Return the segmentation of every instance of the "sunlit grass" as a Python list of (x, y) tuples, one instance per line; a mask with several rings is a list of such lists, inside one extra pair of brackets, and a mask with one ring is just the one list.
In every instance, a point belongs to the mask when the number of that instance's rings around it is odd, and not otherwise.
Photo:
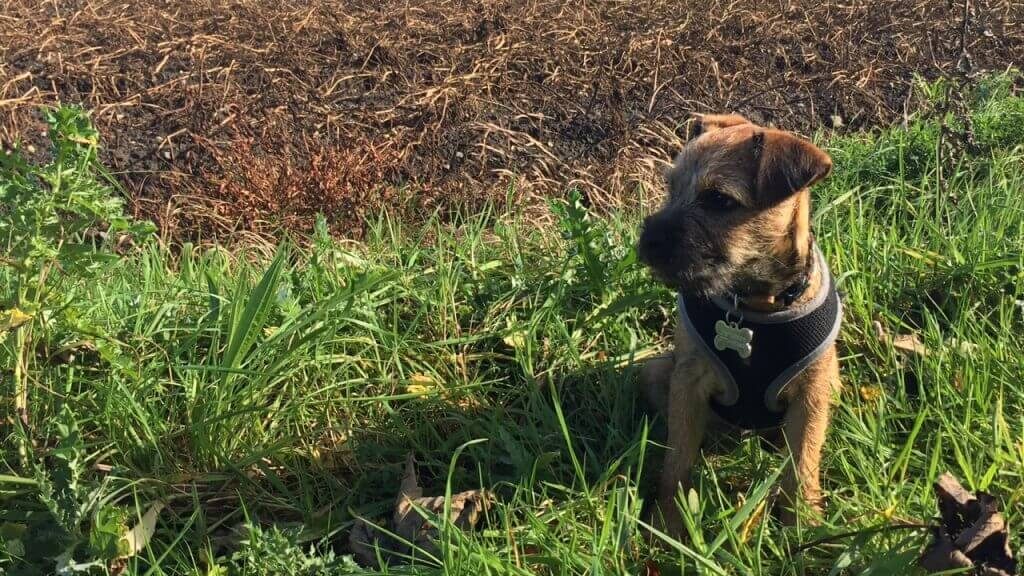
[[(48, 454), (67, 433), (57, 426), (72, 417), (80, 430), (81, 480), (112, 506), (130, 511), (128, 526), (155, 501), (167, 502), (148, 547), (127, 560), (127, 574), (219, 574), (220, 567), (244, 574), (350, 572), (345, 535), (354, 517), (388, 518), (406, 454), (415, 453), (428, 495), (485, 486), (498, 496), (480, 531), (448, 531), (441, 550), (446, 573), (642, 574), (652, 564), (665, 573), (745, 574), (906, 573), (925, 540), (925, 531), (877, 527), (927, 521), (936, 512), (930, 484), (941, 471), (952, 471), (970, 486), (997, 494), (1012, 528), (1024, 520), (1024, 282), (1024, 156), (1014, 98), (978, 106), (991, 142), (975, 155), (937, 158), (929, 124), (829, 142), (837, 172), (815, 191), (815, 233), (840, 281), (847, 316), (840, 342), (845, 390), (838, 400), (823, 463), (828, 518), (821, 528), (782, 528), (759, 507), (782, 460), (748, 439), (708, 454), (686, 507), (690, 532), (685, 542), (650, 547), (637, 523), (660, 457), (660, 422), (647, 423), (635, 402), (636, 359), (665, 347), (675, 312), (673, 294), (651, 282), (631, 251), (641, 210), (597, 218), (572, 202), (555, 202), (555, 226), (539, 227), (514, 212), (468, 215), (455, 227), (433, 223), (413, 231), (382, 214), (363, 244), (338, 243), (322, 232), (301, 242), (224, 249), (145, 243), (88, 281), (64, 280), (74, 299), (35, 328), (28, 366), (30, 429), (6, 428), (1, 488), (5, 568), (13, 573), (49, 573), (61, 540), (35, 482), (54, 469)], [(907, 359), (875, 335), (877, 321), (891, 334), (918, 334), (929, 353)], [(0, 347), (0, 379), (6, 388), (17, 351), (12, 331)], [(29, 438), (34, 466), (24, 469), (17, 454), (18, 438)], [(242, 545), (225, 537), (240, 524), (255, 526)], [(854, 531), (860, 533), (801, 550), (817, 538)], [(399, 571), (437, 572), (429, 563)], [(15, 295), (0, 291), (6, 309)]]

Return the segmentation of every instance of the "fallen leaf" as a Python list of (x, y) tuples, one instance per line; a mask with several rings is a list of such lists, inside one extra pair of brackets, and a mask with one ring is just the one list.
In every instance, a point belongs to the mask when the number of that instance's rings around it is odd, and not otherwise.
[(932, 543), (921, 556), (918, 561), (923, 568), (933, 572), (975, 567), (974, 573), (995, 576), (1010, 576), (1017, 573), (1017, 563), (1014, 559), (1009, 544), (1009, 533), (1003, 516), (998, 512), (996, 499), (987, 493), (979, 492), (975, 495), (965, 489), (955, 477), (947, 473), (940, 476), (934, 486), (943, 525), (935, 528)]
[(954, 543), (955, 545), (969, 554), (973, 552), (984, 542), (995, 534), (1006, 530), (1006, 525), (1002, 515), (997, 512), (991, 510), (962, 532), (959, 535)]
[(876, 386), (860, 386), (859, 391), (861, 400), (868, 403), (872, 403), (878, 400), (882, 395), (882, 391), (880, 387)]
[(917, 334), (900, 334), (893, 337), (892, 342), (893, 347), (900, 351), (911, 355), (922, 356), (926, 356), (929, 352)]
[(508, 334), (503, 338), (503, 342), (508, 346), (514, 349), (519, 349), (526, 346), (526, 333), (523, 331), (516, 331)]
[(413, 455), (409, 454), (407, 459), (390, 525), (383, 527), (396, 536), (392, 538), (365, 520), (357, 520), (350, 534), (349, 540), (352, 553), (359, 563), (365, 566), (377, 566), (377, 551), (386, 562), (403, 561), (421, 551), (434, 555), (437, 549), (435, 542), (439, 534), (432, 518), (443, 516), (447, 508), (449, 512), (448, 520), (459, 529), (470, 529), (475, 526), (484, 511), (489, 507), (492, 495), (482, 490), (471, 490), (452, 495), (451, 502), (447, 504), (444, 496), (424, 497), (418, 482)]
[(902, 353), (909, 355), (924, 356), (929, 352), (917, 333), (890, 335), (883, 324), (880, 320), (873, 320), (872, 325), (876, 338), (881, 342), (890, 344), (896, 349)]
[(740, 542), (745, 544), (749, 539), (753, 532), (754, 527), (760, 523), (766, 508), (766, 501), (762, 500), (757, 506), (752, 514), (743, 522), (739, 536)]
[(13, 308), (13, 309), (1, 312), (0, 313), (0, 333), (15, 329), (30, 321), (33, 317), (32, 315), (24, 312), (17, 308)]
[(124, 557), (130, 557), (135, 555), (141, 551), (147, 546), (155, 531), (156, 524), (159, 514), (165, 506), (165, 503), (157, 502), (151, 506), (143, 515), (138, 524), (128, 531), (123, 537), (127, 545), (126, 547), (127, 553)]
[(977, 499), (968, 491), (964, 488), (956, 478), (946, 472), (938, 478), (934, 486), (938, 503), (938, 507), (944, 524), (950, 532), (959, 533), (964, 527), (960, 523), (965, 513), (971, 513), (976, 505)]
[(919, 565), (931, 573), (971, 567), (974, 565), (969, 558), (954, 546), (952, 542), (944, 535), (940, 535), (938, 543), (929, 548), (919, 560)]

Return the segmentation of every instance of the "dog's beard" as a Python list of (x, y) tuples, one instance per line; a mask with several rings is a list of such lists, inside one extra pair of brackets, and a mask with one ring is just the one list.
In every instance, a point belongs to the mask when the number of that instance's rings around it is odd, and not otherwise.
[(711, 266), (707, 267), (668, 271), (652, 269), (653, 276), (660, 282), (686, 296), (706, 298), (731, 292), (732, 280), (729, 266)]
[(662, 253), (660, 262), (647, 262), (654, 279), (686, 296), (702, 298), (733, 295), (744, 297), (777, 294), (792, 282), (799, 270), (773, 254), (771, 246), (751, 245), (726, 252), (706, 238), (699, 241), (689, 240), (685, 250), (679, 248), (667, 254)]
[(744, 263), (735, 267), (729, 283), (729, 291), (733, 294), (742, 297), (777, 295), (798, 280), (803, 268), (789, 264), (778, 258), (771, 256), (758, 256), (747, 259)]
[(760, 257), (748, 258), (737, 264), (723, 258), (714, 263), (706, 261), (701, 264), (663, 269), (652, 268), (652, 275), (658, 281), (686, 296), (702, 298), (732, 295), (747, 297), (777, 294), (793, 283), (799, 274), (799, 270), (786, 266), (776, 259)]

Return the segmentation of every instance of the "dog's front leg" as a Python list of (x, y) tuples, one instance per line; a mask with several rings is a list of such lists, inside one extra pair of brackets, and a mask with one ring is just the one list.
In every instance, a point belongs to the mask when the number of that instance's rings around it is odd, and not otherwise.
[[(804, 393), (796, 396), (787, 410), (784, 434), (792, 461), (786, 472), (782, 483), (783, 507), (781, 518), (784, 524), (791, 525), (796, 524), (796, 513), (800, 498), (816, 515), (820, 515), (822, 508), (820, 484), (820, 467), (821, 451), (826, 438), (826, 431), (829, 423), (831, 395), (838, 382), (834, 382), (838, 369), (835, 352), (825, 353), (818, 366), (810, 368)], [(809, 523), (816, 523), (817, 518), (809, 518)]]
[(691, 485), (691, 473), (699, 454), (708, 421), (710, 406), (701, 386), (677, 366), (672, 376), (669, 391), (667, 421), (668, 434), (667, 443), (668, 447), (659, 483), (658, 506), (664, 522), (665, 531), (670, 535), (677, 538), (683, 535), (683, 526), (676, 500), (679, 489), (688, 490)]

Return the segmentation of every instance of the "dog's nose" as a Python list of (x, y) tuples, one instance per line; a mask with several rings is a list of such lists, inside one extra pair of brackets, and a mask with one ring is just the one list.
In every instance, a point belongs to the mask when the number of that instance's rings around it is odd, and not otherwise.
[(674, 241), (674, 235), (671, 227), (666, 225), (656, 214), (645, 218), (638, 245), (638, 254), (641, 261), (649, 265), (655, 266), (667, 260)]

